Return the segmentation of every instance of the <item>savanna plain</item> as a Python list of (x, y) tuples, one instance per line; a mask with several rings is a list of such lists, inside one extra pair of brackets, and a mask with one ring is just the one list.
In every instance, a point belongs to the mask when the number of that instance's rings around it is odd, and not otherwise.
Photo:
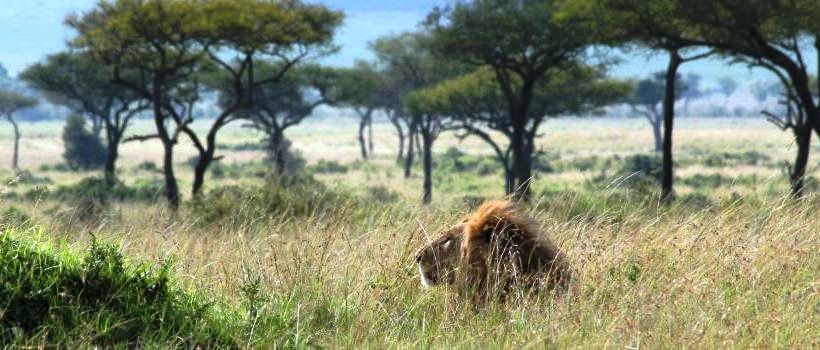
[[(567, 254), (575, 274), (569, 293), (559, 298), (548, 295), (519, 298), (476, 308), (460, 303), (447, 288), (422, 288), (412, 252), (440, 230), (457, 222), (483, 199), (504, 197), (502, 169), (482, 141), (446, 134), (435, 144), (433, 204), (422, 207), (420, 164), (406, 180), (396, 157), (396, 139), (388, 123), (375, 123), (375, 153), (368, 162), (359, 159), (355, 121), (316, 118), (289, 131), (298, 175), (275, 177), (265, 162), (261, 136), (237, 123), (220, 134), (220, 162), (210, 170), (205, 196), (197, 201), (187, 198), (178, 212), (168, 211), (162, 196), (161, 145), (135, 142), (123, 146), (118, 173), (123, 185), (100, 192), (101, 172), (71, 172), (62, 165), (61, 122), (23, 123), (20, 174), (1, 168), (1, 294), (24, 290), (16, 302), (0, 306), (0, 317), (17, 311), (16, 320), (29, 320), (0, 331), (5, 346), (82, 348), (120, 344), (119, 339), (138, 339), (132, 347), (331, 348), (819, 348), (820, 339), (820, 160), (810, 162), (806, 199), (790, 200), (785, 164), (794, 156), (791, 137), (759, 118), (681, 118), (676, 129), (676, 199), (671, 205), (658, 205), (650, 129), (643, 119), (569, 118), (548, 121), (540, 138), (531, 203), (523, 207)], [(192, 177), (190, 145), (181, 144), (175, 154), (180, 185), (187, 195)], [(138, 120), (130, 132), (137, 134), (152, 127), (149, 121)], [(0, 145), (11, 145), (10, 130), (0, 128)], [(9, 147), (0, 147), (0, 161), (11, 158)], [(48, 305), (64, 305), (63, 312), (49, 311)], [(84, 284), (83, 295), (74, 293), (79, 282)], [(26, 325), (45, 325), (30, 333)]]

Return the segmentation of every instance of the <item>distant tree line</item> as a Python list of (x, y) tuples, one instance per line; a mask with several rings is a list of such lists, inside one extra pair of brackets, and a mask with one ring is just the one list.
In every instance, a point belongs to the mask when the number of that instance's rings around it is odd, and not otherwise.
[[(596, 114), (609, 105), (628, 104), (635, 113), (645, 116), (652, 127), (656, 150), (662, 154), (660, 202), (674, 199), (674, 128), (677, 103), (687, 112), (692, 101), (705, 95), (699, 75), (678, 73), (684, 63), (711, 57), (765, 69), (777, 76), (783, 108), (762, 112), (777, 126), (792, 133), (798, 150), (790, 171), (791, 193), (802, 198), (813, 132), (820, 136), (820, 110), (817, 79), (809, 73), (805, 51), (820, 49), (820, 4), (814, 1), (728, 0), (486, 0), (458, 1), (433, 10), (417, 31), (387, 36), (370, 44), (375, 60), (358, 62), (348, 69), (318, 66), (315, 60), (338, 50), (332, 41), (344, 14), (300, 1), (234, 0), (106, 0), (81, 15), (70, 16), (66, 22), (76, 33), (67, 52), (54, 54), (20, 75), (52, 101), (89, 118), (94, 135), (106, 134), (105, 176), (109, 184), (117, 183), (116, 162), (122, 142), (157, 140), (162, 144), (165, 196), (173, 209), (181, 202), (174, 167), (174, 149), (182, 137), (190, 141), (197, 151), (191, 192), (194, 199), (202, 195), (208, 169), (218, 160), (217, 139), (224, 126), (240, 122), (263, 133), (275, 172), (287, 172), (287, 130), (308, 118), (320, 105), (348, 108), (358, 117), (358, 144), (364, 160), (374, 155), (373, 120), (384, 115), (397, 132), (397, 158), (407, 178), (420, 157), (423, 171), (423, 203), (433, 201), (433, 148), (441, 133), (451, 132), (462, 138), (475, 137), (486, 143), (504, 169), (504, 191), (520, 200), (530, 199), (535, 156), (543, 125), (552, 117)], [(668, 68), (638, 82), (608, 78), (606, 61), (592, 54), (592, 47), (619, 48), (628, 53), (647, 50), (668, 56)], [(124, 136), (132, 119), (139, 114), (151, 115), (156, 130), (146, 135)], [(714, 91), (728, 99), (739, 87), (733, 79), (720, 78)], [(768, 85), (751, 88), (757, 99), (766, 101), (775, 87)], [(195, 113), (196, 107), (216, 99), (212, 114)], [(195, 119), (206, 119), (210, 125), (203, 131), (191, 127)], [(21, 107), (0, 109), (7, 116), (31, 101), (18, 101)]]

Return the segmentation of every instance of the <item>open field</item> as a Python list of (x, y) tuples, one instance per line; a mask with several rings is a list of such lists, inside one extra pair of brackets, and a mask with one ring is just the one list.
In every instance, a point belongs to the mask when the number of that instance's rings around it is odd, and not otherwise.
[[(534, 184), (536, 199), (527, 209), (567, 254), (576, 274), (570, 294), (557, 300), (547, 296), (472, 309), (449, 298), (447, 289), (421, 289), (411, 253), (426, 237), (460, 219), (477, 198), (502, 196), (502, 176), (482, 142), (445, 135), (434, 145), (437, 150), (433, 206), (420, 206), (420, 170), (406, 181), (394, 160), (395, 142), (390, 125), (376, 124), (376, 158), (367, 163), (359, 161), (354, 121), (310, 121), (288, 134), (318, 180), (286, 186), (267, 178), (260, 150), (236, 150), (259, 142), (260, 136), (234, 125), (221, 136), (225, 158), (209, 177), (207, 198), (198, 203), (187, 202), (178, 214), (170, 214), (161, 202), (139, 197), (88, 202), (83, 196), (55, 194), (99, 173), (71, 173), (55, 167), (60, 161), (59, 123), (28, 124), (23, 127), (22, 165), (36, 178), (5, 186), (0, 204), (5, 234), (53, 246), (54, 255), (76, 262), (95, 238), (116, 245), (127, 257), (126, 266), (169, 262), (174, 288), (208, 302), (203, 319), (226, 334), (222, 346), (246, 348), (512, 348), (820, 348), (820, 199), (815, 195), (798, 204), (784, 198), (788, 191), (781, 163), (793, 157), (790, 137), (760, 119), (679, 119), (676, 137), (678, 203), (660, 208), (643, 184), (629, 185), (617, 175), (629, 156), (648, 153), (653, 140), (643, 119), (551, 119), (543, 128), (541, 166)], [(50, 338), (48, 329), (27, 336), (13, 330), (0, 334), (2, 340), (29, 346), (65, 342), (69, 348), (105, 344), (99, 333), (113, 334), (126, 325), (106, 323), (102, 316), (93, 324)], [(126, 184), (136, 188), (161, 177), (144, 162), (159, 162), (161, 149), (154, 143), (125, 145), (119, 171)], [(147, 335), (138, 343), (148, 347), (200, 345), (208, 335), (169, 331), (177, 336)], [(185, 161), (194, 153), (183, 144), (177, 156), (181, 188), (188, 188), (192, 174)], [(314, 166), (321, 160), (334, 161), (346, 170), (326, 171)], [(811, 162), (811, 176), (820, 178), (820, 159)], [(0, 130), (0, 144), (10, 144), (7, 127)], [(134, 132), (150, 130), (150, 123), (140, 121)], [(1, 147), (0, 162), (9, 158), (8, 148)], [(13, 177), (7, 167), (0, 171), (3, 180)]]

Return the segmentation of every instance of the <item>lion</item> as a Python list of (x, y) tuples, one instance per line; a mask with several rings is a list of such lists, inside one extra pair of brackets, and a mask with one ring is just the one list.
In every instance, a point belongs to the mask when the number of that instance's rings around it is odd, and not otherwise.
[(462, 222), (444, 230), (437, 238), (417, 250), (415, 260), (418, 266), (421, 283), (426, 287), (442, 285), (454, 285), (462, 295), (468, 295), (478, 302), (493, 298), (504, 299), (518, 288), (524, 291), (551, 291), (560, 294), (567, 290), (571, 273), (566, 257), (540, 230), (535, 222), (520, 212), (512, 202), (497, 200), (484, 203)]

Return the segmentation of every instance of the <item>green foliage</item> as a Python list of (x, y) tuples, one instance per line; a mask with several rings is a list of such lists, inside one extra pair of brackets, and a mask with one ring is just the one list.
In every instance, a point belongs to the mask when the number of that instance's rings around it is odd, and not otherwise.
[(86, 129), (86, 119), (79, 115), (71, 115), (67, 120), (63, 131), (62, 138), (65, 150), (62, 156), (71, 169), (80, 170), (99, 169), (105, 164), (106, 158), (106, 149), (98, 137)]
[[(123, 86), (113, 81), (114, 75), (112, 67), (100, 64), (85, 52), (64, 52), (48, 56), (43, 62), (32, 65), (20, 74), (20, 78), (41, 92), (53, 103), (65, 106), (80, 113), (114, 121), (116, 110), (122, 108), (138, 99), (137, 95)], [(119, 74), (133, 78), (135, 73), (132, 69), (126, 69)]]
[(285, 168), (283, 169), (286, 174), (298, 174), (304, 171), (306, 165), (306, 161), (300, 152), (294, 148), (291, 141), (287, 139), (282, 140), (280, 154), (284, 156), (284, 161)]
[(327, 160), (321, 159), (314, 165), (308, 167), (307, 170), (310, 172), (321, 174), (343, 174), (348, 173), (349, 167), (338, 162), (334, 160)]
[(137, 181), (134, 185), (130, 187), (120, 183), (113, 186), (108, 185), (104, 179), (92, 177), (88, 177), (73, 185), (61, 186), (50, 192), (50, 196), (67, 201), (92, 200), (107, 204), (111, 201), (124, 201), (128, 200), (152, 202), (162, 194), (162, 185), (152, 180), (145, 180)]
[(156, 345), (191, 347), (236, 347), (230, 329), (225, 326), (207, 301), (196, 295), (182, 291), (174, 285), (170, 275), (170, 265), (152, 266), (133, 264), (114, 246), (94, 241), (86, 255), (79, 257), (68, 251), (48, 247), (31, 240), (32, 234), (39, 235), (37, 231), (22, 231), (6, 228), (0, 236), (0, 257), (5, 263), (0, 266), (0, 303), (4, 308), (0, 321), (0, 341), (5, 344), (25, 343), (29, 339), (35, 339), (39, 342), (68, 345), (86, 337), (93, 337), (93, 343), (102, 347)]
[(398, 193), (387, 187), (382, 185), (372, 186), (367, 188), (366, 194), (364, 198), (367, 202), (383, 203), (387, 204), (394, 203), (400, 200), (400, 196)]
[(661, 178), (661, 168), (662, 160), (659, 155), (651, 155), (638, 154), (628, 156), (621, 161), (613, 173), (603, 173), (592, 179), (593, 187), (601, 185), (605, 185), (608, 187), (623, 187), (637, 191), (639, 196), (654, 197), (659, 182)]
[(747, 151), (740, 153), (732, 153), (728, 152), (716, 153), (708, 153), (703, 160), (703, 165), (710, 167), (721, 167), (745, 165), (756, 166), (762, 165), (768, 163), (771, 159), (768, 155), (755, 151)]
[(500, 173), (502, 166), (495, 157), (487, 156), (478, 156), (465, 154), (455, 147), (450, 147), (443, 154), (439, 155), (434, 158), (434, 163), (437, 170), (443, 173), (467, 173), (472, 172), (481, 176), (485, 176)]
[(156, 163), (152, 161), (146, 161), (139, 163), (136, 167), (137, 171), (138, 170), (150, 172), (155, 172), (159, 170), (159, 169)]
[(189, 204), (192, 213), (200, 218), (200, 222), (205, 225), (220, 223), (232, 223), (236, 225), (268, 218), (308, 217), (339, 206), (350, 205), (353, 199), (349, 194), (329, 189), (323, 184), (306, 174), (299, 173), (272, 178), (263, 186), (224, 186), (211, 191)]
[(0, 89), (0, 116), (10, 117), (14, 113), (22, 109), (30, 108), (36, 106), (38, 102), (37, 100), (26, 96), (14, 91)]

